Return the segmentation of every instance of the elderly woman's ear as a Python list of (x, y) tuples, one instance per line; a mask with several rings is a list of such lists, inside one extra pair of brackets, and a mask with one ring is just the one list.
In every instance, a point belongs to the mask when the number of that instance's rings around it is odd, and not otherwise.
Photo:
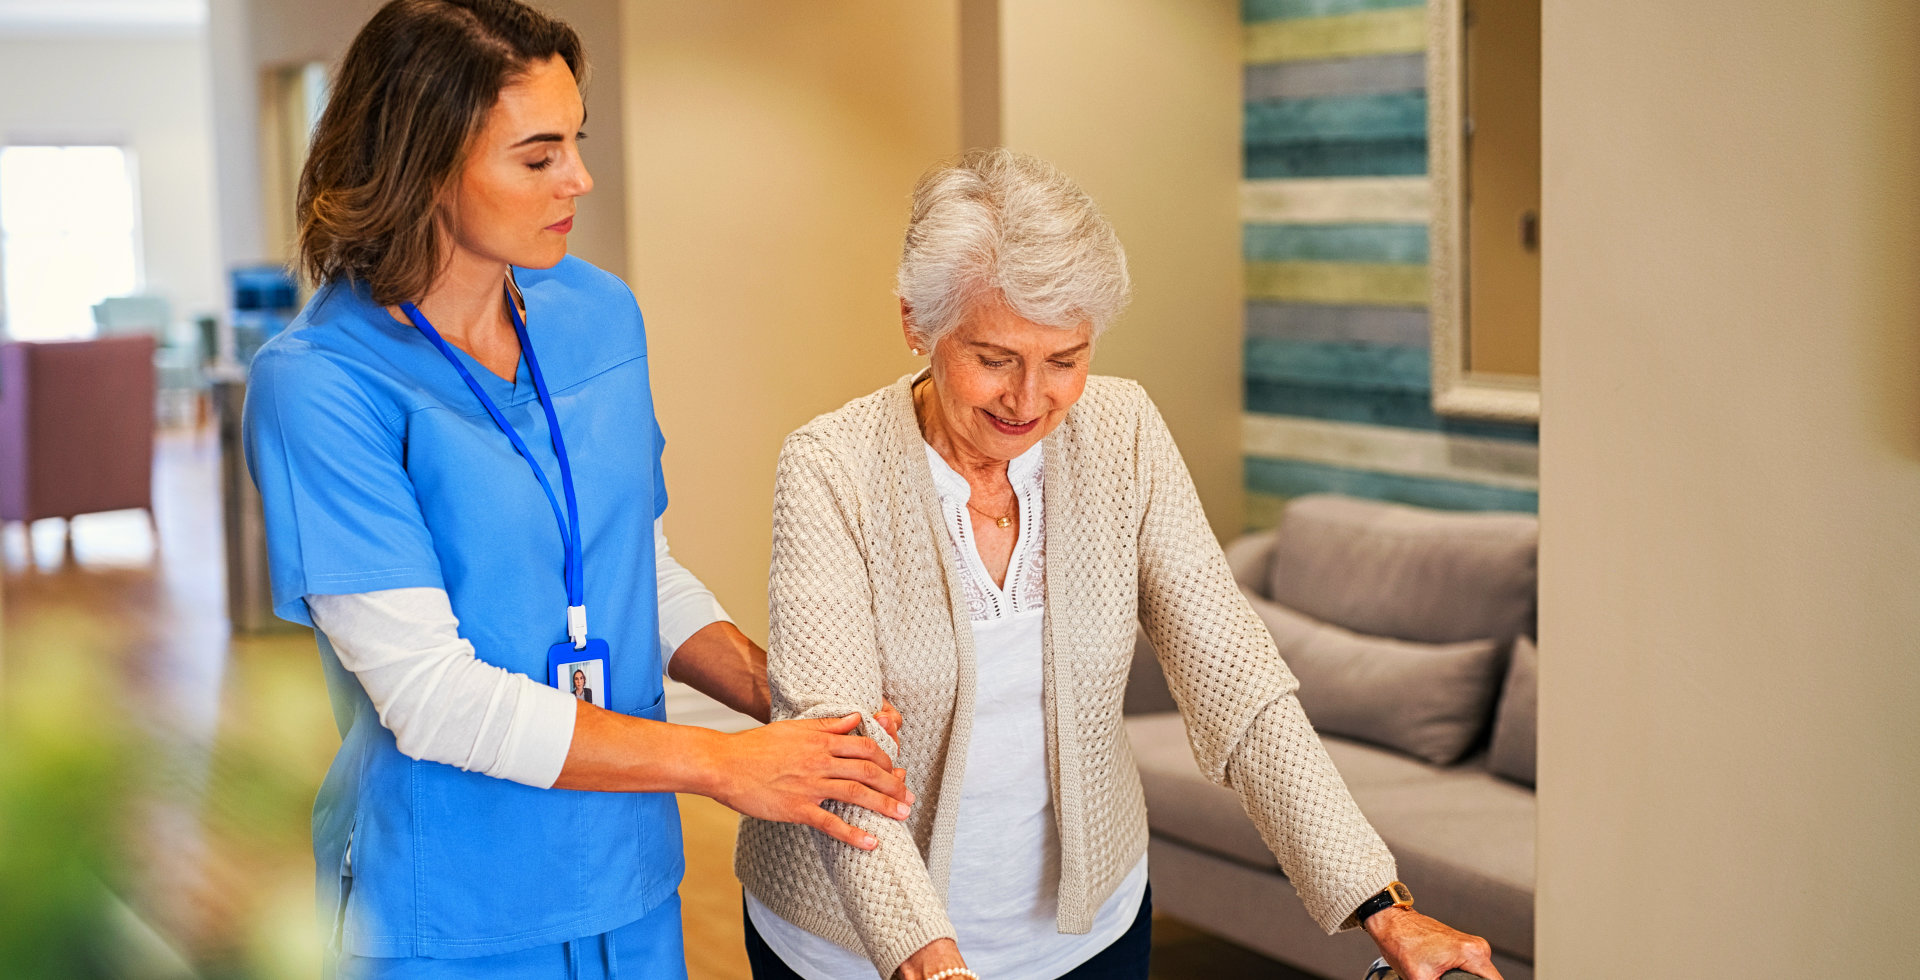
[(920, 337), (912, 321), (912, 308), (903, 298), (900, 302), (900, 310), (903, 335), (913, 355), (917, 357), (930, 352), (931, 345)]

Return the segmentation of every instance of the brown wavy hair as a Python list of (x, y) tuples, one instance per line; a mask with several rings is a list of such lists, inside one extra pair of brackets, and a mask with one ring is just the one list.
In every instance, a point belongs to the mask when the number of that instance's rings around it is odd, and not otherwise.
[(296, 196), (298, 265), (313, 284), (353, 279), (369, 284), (374, 301), (385, 306), (422, 298), (448, 259), (442, 246), (439, 203), (462, 170), (469, 148), (502, 90), (537, 63), (559, 55), (583, 84), (586, 68), (581, 40), (571, 26), (515, 0), (392, 0), (375, 13), (349, 47), (314, 135)]

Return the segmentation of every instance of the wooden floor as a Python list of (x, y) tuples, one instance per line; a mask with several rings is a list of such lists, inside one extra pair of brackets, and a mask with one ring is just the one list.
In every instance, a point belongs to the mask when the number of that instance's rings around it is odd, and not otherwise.
[[(40, 719), (73, 736), (43, 750), (51, 765), (67, 765), (81, 744), (111, 746), (116, 764), (97, 768), (102, 810), (128, 845), (101, 875), (130, 911), (115, 929), (137, 934), (138, 975), (156, 980), (312, 980), (318, 976), (319, 948), (314, 913), (308, 822), (312, 797), (338, 741), (310, 633), (232, 636), (227, 628), (216, 449), (209, 434), (167, 434), (160, 443), (153, 521), (137, 511), (76, 519), (69, 541), (61, 521), (31, 527), (37, 557), (29, 560), (28, 529), (9, 525), (0, 540), (5, 566), (0, 643), (0, 711), (17, 727)], [(730, 869), (736, 815), (708, 799), (681, 797), (687, 868), (681, 892), (692, 980), (744, 980), (749, 976), (742, 948), (740, 888)], [(1280, 964), (1171, 921), (1156, 920), (1152, 975), (1159, 980), (1206, 979), (1307, 980)], [(669, 715), (679, 722), (733, 729), (748, 722), (685, 688), (669, 691)], [(11, 749), (15, 771), (38, 750), (29, 738)], [(49, 825), (48, 840), (70, 840), (75, 828)], [(0, 804), (11, 785), (0, 770)]]

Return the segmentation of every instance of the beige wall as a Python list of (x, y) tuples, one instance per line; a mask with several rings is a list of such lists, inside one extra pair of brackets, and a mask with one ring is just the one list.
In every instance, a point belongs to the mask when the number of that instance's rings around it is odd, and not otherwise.
[(892, 281), (910, 188), (923, 169), (959, 151), (958, 20), (954, 4), (862, 0), (830, 4), (627, 0), (624, 7), (630, 281), (647, 315), (653, 386), (667, 445), (668, 529), (676, 555), (707, 582), (750, 635), (764, 637), (773, 468), (784, 435), (814, 416), (885, 384), (914, 367), (901, 338)]
[(1139, 379), (1159, 405), (1189, 465), (1215, 532), (1228, 540), (1244, 527), (1240, 429), (1243, 282), (1238, 207), (1241, 160), (1241, 62), (1239, 5), (1231, 0), (1003, 0), (999, 10), (1001, 138), (1005, 145), (1047, 158), (1076, 178), (1109, 215), (1128, 251), (1135, 292), (1132, 308), (1099, 344), (1094, 371)]
[(1920, 871), (1920, 740), (1912, 717), (1920, 699), (1920, 136), (1920, 7), (1907, 0), (1705, 0), (1546, 0), (1544, 33), (1545, 209), (1553, 218), (1544, 272), (1541, 688), (1538, 960), (1543, 978), (1889, 976), (1910, 972), (1920, 931), (1907, 898)]

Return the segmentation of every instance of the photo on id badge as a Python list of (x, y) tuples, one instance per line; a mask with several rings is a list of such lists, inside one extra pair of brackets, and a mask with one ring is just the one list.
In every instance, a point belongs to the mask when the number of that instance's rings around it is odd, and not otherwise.
[(570, 693), (577, 699), (588, 702), (597, 707), (606, 708), (605, 660), (598, 658), (556, 665), (557, 685)]

